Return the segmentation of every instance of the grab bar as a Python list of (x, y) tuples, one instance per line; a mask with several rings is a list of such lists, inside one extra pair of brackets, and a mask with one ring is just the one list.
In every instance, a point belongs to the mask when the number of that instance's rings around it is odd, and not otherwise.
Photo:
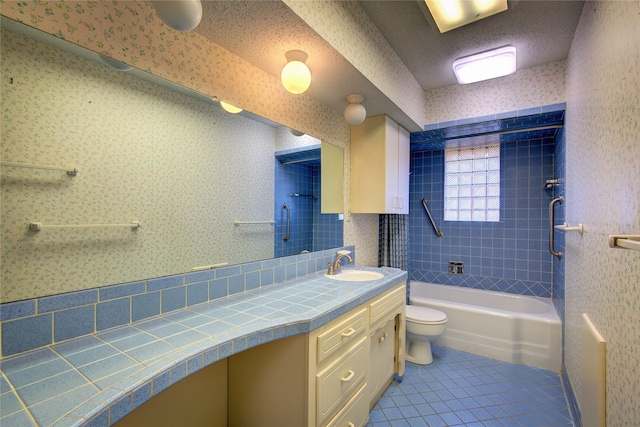
[(443, 237), (443, 232), (439, 231), (433, 219), (427, 206), (427, 202), (426, 198), (422, 198), (421, 201), (430, 221), (433, 227), (435, 232), (438, 237)]
[(287, 242), (290, 236), (290, 209), (289, 205), (285, 203), (283, 206), (283, 210), (284, 208), (287, 212), (287, 234), (283, 237), (283, 241)]
[(554, 207), (556, 203), (562, 204), (563, 198), (562, 196), (554, 199), (550, 202), (549, 209), (549, 216), (550, 220), (549, 227), (549, 250), (552, 255), (557, 257), (559, 261), (562, 257), (562, 252), (556, 252), (554, 248), (554, 221), (555, 217), (554, 212)]

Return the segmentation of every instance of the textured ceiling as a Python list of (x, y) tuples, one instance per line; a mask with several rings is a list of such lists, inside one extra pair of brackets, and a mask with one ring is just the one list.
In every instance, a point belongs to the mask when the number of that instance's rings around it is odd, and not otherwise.
[[(450, 67), (456, 58), (506, 45), (516, 46), (518, 53), (517, 68), (521, 69), (566, 59), (584, 2), (575, 0), (547, 1), (509, 1), (509, 10), (461, 28), (443, 34), (439, 34), (422, 0), (359, 1), (371, 19), (422, 87), (426, 90), (457, 84)], [(336, 111), (342, 112), (347, 104), (346, 97), (349, 93), (361, 93), (365, 95), (368, 115), (397, 112), (397, 108), (390, 100), (283, 3), (279, 1), (217, 1), (205, 0), (204, 4), (204, 16), (196, 32), (277, 78), (286, 62), (284, 54), (288, 50), (299, 49), (309, 53), (308, 65), (312, 72), (312, 84), (306, 95)], [(417, 126), (406, 123), (406, 128), (415, 131)]]
[(455, 59), (506, 45), (516, 46), (517, 52), (517, 68), (522, 69), (566, 59), (583, 5), (583, 1), (530, 1), (508, 2), (509, 10), (485, 19), (442, 34), (436, 28), (423, 1), (366, 1), (360, 2), (369, 16), (420, 84), (425, 90), (458, 84), (451, 68)]

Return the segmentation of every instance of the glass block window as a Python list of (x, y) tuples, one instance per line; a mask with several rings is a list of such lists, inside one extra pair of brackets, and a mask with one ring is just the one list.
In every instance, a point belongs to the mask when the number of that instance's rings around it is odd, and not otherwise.
[(445, 220), (452, 221), (473, 221), (496, 222), (500, 219), (499, 211), (500, 205), (500, 148), (498, 144), (493, 146), (445, 150)]

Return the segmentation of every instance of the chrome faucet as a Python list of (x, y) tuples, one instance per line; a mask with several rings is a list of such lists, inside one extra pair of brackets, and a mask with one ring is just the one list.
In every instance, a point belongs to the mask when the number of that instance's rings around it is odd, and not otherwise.
[(337, 252), (337, 256), (334, 262), (329, 262), (328, 264), (329, 266), (327, 274), (332, 275), (339, 273), (341, 270), (341, 259), (346, 258), (348, 263), (352, 263), (353, 261), (349, 254), (350, 254), (350, 251), (343, 250)]

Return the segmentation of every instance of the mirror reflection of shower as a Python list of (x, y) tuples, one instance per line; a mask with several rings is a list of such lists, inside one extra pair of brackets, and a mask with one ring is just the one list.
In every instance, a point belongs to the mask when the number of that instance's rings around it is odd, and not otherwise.
[(320, 144), (296, 149), (283, 150), (276, 153), (275, 168), (275, 213), (274, 217), (276, 222), (274, 244), (274, 256), (286, 256), (332, 248), (342, 244), (342, 235), (343, 222), (338, 218), (338, 214), (321, 214), (321, 175)]

